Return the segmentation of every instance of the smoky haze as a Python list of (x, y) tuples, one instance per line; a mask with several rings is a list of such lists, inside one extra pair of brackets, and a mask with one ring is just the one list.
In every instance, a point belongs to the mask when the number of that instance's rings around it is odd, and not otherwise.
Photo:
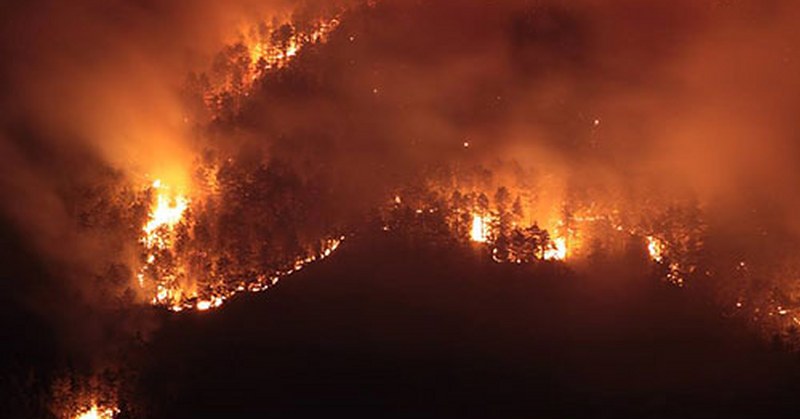
[[(312, 14), (341, 5), (284, 1), (87, 1), (65, 2), (40, 0), (13, 6), (3, 18), (2, 121), (0, 196), (4, 218), (47, 268), (49, 281), (24, 298), (47, 302), (42, 310), (64, 333), (71, 348), (85, 347), (85, 339), (112, 340), (101, 326), (81, 321), (99, 310), (114, 310), (133, 301), (130, 276), (122, 269), (136, 263), (137, 236), (148, 210), (136, 194), (155, 176), (191, 192), (192, 163), (209, 153), (237, 159), (246, 165), (279, 158), (310, 179), (322, 179), (332, 196), (320, 202), (317, 217), (353, 224), (398, 188), (440, 170), (480, 165), (491, 171), (492, 184), (542, 188), (544, 219), (574, 190), (592, 189), (596, 200), (624, 199), (624, 206), (652, 196), (695, 196), (726, 238), (742, 230), (777, 232), (792, 244), (799, 226), (793, 215), (800, 178), (797, 171), (798, 49), (800, 8), (792, 1), (452, 1), (382, 1), (349, 5), (327, 43), (302, 51), (288, 67), (258, 83), (235, 115), (207, 121), (193, 114), (182, 89), (188, 73), (208, 71), (216, 54), (235, 41), (240, 28), (296, 11)], [(64, 288), (80, 302), (81, 309), (59, 303), (52, 290)], [(129, 195), (135, 205), (91, 197)], [(140, 330), (138, 314), (120, 315)], [(87, 206), (105, 215), (81, 219)], [(770, 246), (770, 242), (747, 243), (742, 248)]]
[(131, 267), (138, 263), (137, 240), (148, 210), (138, 194), (142, 185), (159, 176), (179, 188), (187, 188), (189, 164), (193, 158), (190, 137), (180, 97), (180, 87), (190, 69), (206, 64), (217, 50), (235, 38), (241, 25), (290, 13), (293, 5), (282, 1), (236, 2), (173, 2), (83, 1), (69, 4), (46, 0), (9, 5), (3, 14), (2, 35), (2, 132), (0, 136), (2, 214), (12, 236), (9, 246), (24, 245), (41, 270), (33, 272), (13, 266), (3, 275), (7, 288), (16, 298), (52, 324), (68, 353), (77, 353), (80, 359), (104, 358), (137, 333), (148, 333), (150, 321), (125, 309), (138, 298), (132, 292)]

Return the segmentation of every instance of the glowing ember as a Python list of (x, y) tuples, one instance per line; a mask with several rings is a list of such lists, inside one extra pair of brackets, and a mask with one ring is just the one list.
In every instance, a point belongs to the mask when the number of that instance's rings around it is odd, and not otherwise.
[(556, 237), (552, 242), (550, 247), (545, 250), (543, 258), (546, 260), (565, 260), (567, 256), (567, 249), (566, 238), (562, 237)]
[(484, 243), (488, 241), (488, 225), (486, 217), (474, 213), (472, 221), (472, 225), (470, 233), (470, 237), (472, 241), (480, 243)]
[(78, 419), (112, 419), (120, 411), (115, 407), (99, 406), (96, 404), (92, 404), (92, 406), (87, 409), (79, 413), (73, 418)]

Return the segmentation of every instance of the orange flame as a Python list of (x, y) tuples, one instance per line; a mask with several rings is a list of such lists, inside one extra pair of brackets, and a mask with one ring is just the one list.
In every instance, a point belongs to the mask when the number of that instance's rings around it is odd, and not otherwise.
[(566, 238), (562, 237), (557, 237), (552, 240), (551, 246), (545, 250), (543, 257), (546, 260), (559, 260), (563, 261), (567, 258), (568, 252)]
[(92, 405), (79, 413), (73, 418), (78, 419), (113, 419), (116, 414), (119, 413), (119, 409), (115, 407), (101, 406), (96, 403), (92, 403)]
[(488, 241), (488, 221), (486, 217), (477, 214), (473, 214), (472, 225), (470, 233), (470, 237), (472, 241), (480, 243), (484, 243)]
[(652, 236), (646, 236), (647, 248), (650, 258), (654, 261), (658, 263), (663, 261), (664, 246), (662, 242), (658, 239)]
[[(189, 204), (189, 200), (185, 196), (179, 195), (170, 195), (167, 188), (163, 187), (160, 180), (153, 181), (152, 187), (158, 192), (155, 203), (151, 209), (149, 216), (149, 220), (143, 228), (145, 235), (143, 239), (144, 244), (149, 248), (163, 248), (168, 247), (168, 235), (181, 220)], [(166, 230), (162, 232), (162, 227)]]

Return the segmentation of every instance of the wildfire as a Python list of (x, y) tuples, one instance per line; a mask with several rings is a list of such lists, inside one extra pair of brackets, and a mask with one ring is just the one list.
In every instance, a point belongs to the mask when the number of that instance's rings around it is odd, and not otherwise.
[(193, 307), (190, 303), (175, 303), (169, 308), (173, 311), (181, 311), (185, 308), (189, 309), (194, 308), (199, 311), (205, 311), (219, 307), (227, 300), (239, 293), (244, 291), (253, 292), (262, 292), (278, 282), (282, 278), (290, 275), (304, 268), (307, 264), (324, 259), (331, 255), (340, 245), (345, 238), (343, 235), (338, 238), (326, 240), (317, 254), (312, 255), (297, 259), (290, 269), (274, 272), (268, 275), (263, 274), (254, 279), (254, 281), (246, 285), (240, 285), (234, 288), (230, 288), (221, 290), (208, 299), (203, 299), (196, 302)]
[[(190, 241), (196, 239), (193, 231), (196, 221), (188, 211), (191, 201), (187, 196), (176, 193), (157, 179), (150, 187), (154, 194), (148, 218), (142, 228), (139, 240), (143, 251), (141, 264), (136, 276), (141, 289), (152, 304), (177, 312), (186, 310), (207, 311), (219, 307), (236, 294), (242, 292), (260, 292), (272, 286), (281, 278), (292, 274), (308, 264), (329, 257), (344, 240), (344, 236), (322, 240), (313, 245), (306, 245), (305, 250), (283, 262), (245, 279), (234, 279), (221, 270), (205, 273), (192, 268), (190, 259), (198, 254), (177, 245), (178, 234)], [(207, 251), (201, 247), (202, 256)]]
[(476, 214), (473, 214), (472, 225), (470, 232), (470, 237), (472, 241), (480, 243), (484, 243), (488, 241), (488, 237), (489, 233), (487, 217)]
[(180, 222), (189, 204), (189, 200), (185, 196), (179, 195), (170, 195), (169, 189), (163, 186), (160, 180), (155, 180), (152, 185), (152, 188), (157, 191), (156, 203), (151, 208), (148, 221), (143, 228), (145, 235), (143, 239), (144, 244), (149, 248), (163, 248), (169, 245), (169, 234), (173, 231), (175, 226)]
[(224, 303), (225, 299), (221, 296), (217, 296), (210, 300), (204, 300), (198, 301), (196, 305), (196, 309), (200, 311), (204, 311), (208, 310), (212, 308), (216, 308), (220, 306)]
[(92, 403), (92, 405), (74, 416), (74, 419), (113, 419), (115, 415), (119, 413), (119, 409), (117, 407), (101, 406), (96, 403)]
[[(338, 26), (339, 20), (335, 17), (327, 20), (321, 19), (314, 24), (308, 33), (298, 31), (296, 27), (290, 23), (285, 23), (272, 30), (269, 37), (265, 39), (252, 34), (246, 37), (245, 42), (249, 51), (250, 59), (254, 66), (254, 72), (250, 77), (255, 80), (258, 71), (284, 67), (305, 45), (325, 41), (329, 33)], [(276, 35), (282, 35), (286, 37), (282, 42), (275, 42)]]
[(663, 260), (664, 245), (660, 240), (652, 236), (646, 236), (647, 248), (650, 258), (657, 263), (661, 263)]
[[(172, 193), (169, 187), (162, 184), (161, 180), (156, 179), (151, 186), (156, 193), (155, 201), (151, 207), (147, 221), (142, 230), (140, 241), (144, 247), (147, 256), (137, 275), (140, 287), (145, 287), (146, 272), (156, 272), (158, 260), (157, 255), (170, 249), (174, 242), (176, 228), (183, 219), (190, 202), (188, 198), (179, 194)], [(184, 293), (179, 290), (170, 289), (162, 283), (175, 282), (174, 274), (170, 273), (168, 278), (157, 278), (161, 283), (157, 283), (155, 289), (155, 295), (152, 299), (153, 304), (166, 304), (172, 300), (180, 298)]]
[(550, 247), (546, 249), (543, 256), (545, 260), (565, 260), (568, 254), (566, 238), (562, 237), (557, 237), (553, 239)]
[(340, 19), (337, 15), (297, 21), (291, 16), (282, 17), (276, 16), (268, 22), (259, 22), (255, 24), (241, 27), (236, 34), (214, 60), (215, 66), (207, 72), (203, 72), (198, 82), (190, 88), (191, 94), (199, 94), (215, 119), (231, 111), (236, 112), (253, 91), (254, 85), (268, 74), (287, 67), (307, 46), (326, 42), (329, 36), (339, 25)]

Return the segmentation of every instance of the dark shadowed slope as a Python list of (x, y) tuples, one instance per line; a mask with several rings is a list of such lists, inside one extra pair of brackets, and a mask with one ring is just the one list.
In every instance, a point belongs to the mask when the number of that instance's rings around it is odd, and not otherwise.
[[(344, 413), (357, 417), (397, 415), (411, 417), (762, 417), (791, 416), (800, 386), (800, 371), (796, 356), (768, 348), (690, 290), (671, 288), (645, 276), (613, 273), (613, 262), (586, 275), (573, 274), (554, 264), (537, 268), (493, 264), (475, 249), (449, 249), (376, 238), (349, 240), (335, 256), (305, 269), (264, 294), (237, 298), (217, 312), (183, 315), (168, 322), (150, 346), (152, 359), (140, 380), (139, 395), (154, 417), (233, 417), (255, 415), (298, 417)], [(626, 260), (626, 266), (637, 266), (636, 260)]]
[(44, 417), (47, 413), (45, 402), (49, 391), (48, 381), (57, 359), (56, 344), (52, 327), (37, 313), (29, 307), (29, 301), (21, 301), (18, 295), (30, 295), (41, 283), (41, 279), (47, 275), (41, 268), (38, 259), (32, 254), (24, 250), (24, 239), (10, 229), (6, 223), (0, 222), (0, 274), (0, 417)]

